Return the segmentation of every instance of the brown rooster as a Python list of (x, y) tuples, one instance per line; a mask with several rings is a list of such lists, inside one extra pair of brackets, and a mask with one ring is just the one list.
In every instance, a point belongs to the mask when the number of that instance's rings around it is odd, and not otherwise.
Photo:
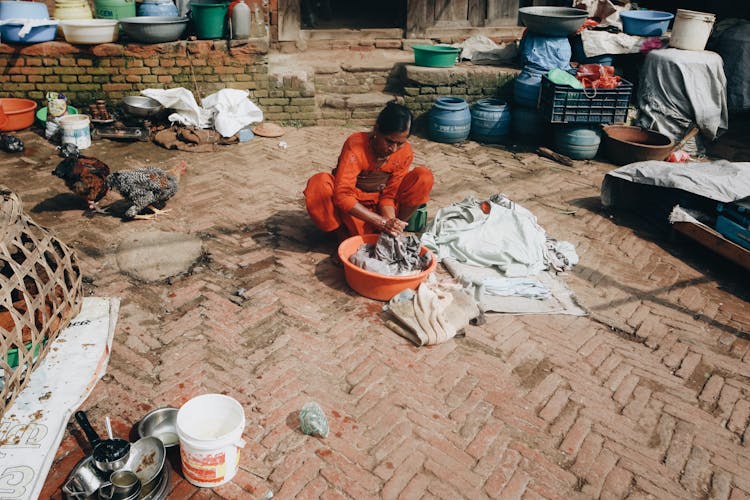
[(64, 180), (68, 188), (74, 193), (86, 200), (88, 204), (88, 209), (101, 213), (107, 213), (107, 211), (98, 206), (98, 202), (106, 195), (109, 189), (107, 181), (110, 171), (109, 167), (98, 159), (81, 155), (77, 147), (65, 144), (61, 149), (60, 155), (65, 158), (57, 166), (52, 174)]

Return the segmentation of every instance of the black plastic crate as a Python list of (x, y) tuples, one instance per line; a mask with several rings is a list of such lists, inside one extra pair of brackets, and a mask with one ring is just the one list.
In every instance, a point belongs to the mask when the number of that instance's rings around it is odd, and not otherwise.
[(633, 87), (631, 83), (623, 79), (617, 88), (609, 89), (593, 89), (589, 88), (581, 90), (575, 89), (567, 85), (554, 84), (546, 75), (542, 77), (541, 94), (541, 111), (545, 120), (550, 123), (568, 123), (573, 124), (598, 123), (609, 124), (626, 122), (628, 109)]

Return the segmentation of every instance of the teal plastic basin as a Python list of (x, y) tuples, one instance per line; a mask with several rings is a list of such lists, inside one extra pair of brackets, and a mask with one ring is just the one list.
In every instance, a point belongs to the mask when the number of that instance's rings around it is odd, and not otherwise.
[(455, 65), (460, 52), (460, 48), (442, 45), (415, 45), (413, 47), (415, 58), (415, 65), (419, 66), (434, 67), (450, 67)]

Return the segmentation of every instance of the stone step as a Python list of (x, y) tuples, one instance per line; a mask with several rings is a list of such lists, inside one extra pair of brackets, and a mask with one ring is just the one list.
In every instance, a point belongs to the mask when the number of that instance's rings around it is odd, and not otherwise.
[(319, 116), (318, 123), (328, 125), (358, 125), (371, 126), (379, 113), (386, 103), (395, 100), (403, 103), (403, 97), (385, 92), (371, 92), (369, 93), (348, 95), (344, 94), (320, 94), (316, 95)]

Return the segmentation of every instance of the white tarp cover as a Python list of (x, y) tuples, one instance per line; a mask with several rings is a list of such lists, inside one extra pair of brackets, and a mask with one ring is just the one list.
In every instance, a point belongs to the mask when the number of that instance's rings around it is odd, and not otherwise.
[(722, 59), (718, 54), (708, 51), (691, 51), (670, 48), (661, 50), (654, 50), (648, 53), (643, 64), (637, 102), (639, 112), (636, 124), (644, 128), (658, 131), (676, 141), (681, 139), (693, 123), (698, 126), (703, 137), (712, 141), (728, 129), (727, 84), (724, 72)]
[(736, 201), (750, 196), (750, 162), (734, 163), (724, 160), (720, 160), (709, 163), (674, 163), (659, 161), (638, 162), (621, 167), (607, 173), (602, 184), (601, 197), (604, 206), (611, 206), (613, 202), (612, 197), (612, 178), (618, 178), (635, 183), (677, 189), (725, 203)]
[(81, 312), (65, 330), (60, 333), (40, 366), (32, 373), (30, 381), (0, 422), (0, 498), (5, 500), (38, 499), (71, 415), (89, 395), (97, 382), (105, 373), (109, 358), (119, 307), (119, 299), (95, 298), (85, 298)]

